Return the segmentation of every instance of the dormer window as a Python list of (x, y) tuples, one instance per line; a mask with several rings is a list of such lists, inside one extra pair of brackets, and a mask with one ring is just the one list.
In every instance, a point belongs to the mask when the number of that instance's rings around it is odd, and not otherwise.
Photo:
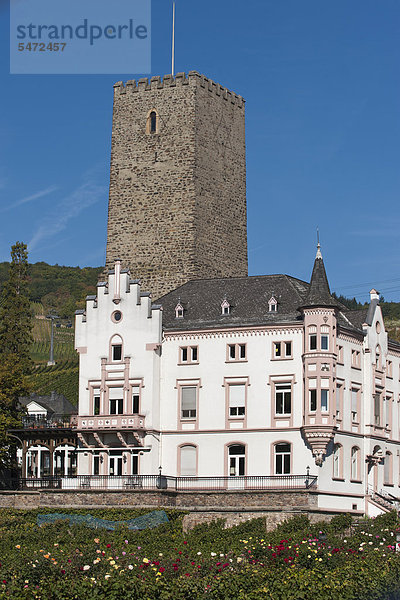
[(175, 308), (175, 317), (178, 318), (183, 318), (184, 316), (184, 310), (183, 306), (180, 301), (180, 298)]
[(268, 302), (269, 308), (269, 312), (277, 312), (277, 307), (278, 303), (275, 297), (273, 295)]
[(226, 315), (230, 314), (230, 310), (231, 308), (229, 303), (225, 297), (222, 303), (221, 304), (221, 313), (222, 315)]

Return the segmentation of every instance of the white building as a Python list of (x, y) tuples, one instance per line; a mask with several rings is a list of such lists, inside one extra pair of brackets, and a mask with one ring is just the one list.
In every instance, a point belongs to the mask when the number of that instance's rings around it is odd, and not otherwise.
[(319, 247), (310, 283), (285, 275), (276, 275), (191, 281), (166, 295), (153, 306), (150, 295), (141, 291), (139, 283), (117, 261), (106, 282), (99, 284), (97, 296), (88, 297), (86, 310), (77, 312), (75, 346), (80, 355), (80, 379), (78, 433), (80, 444), (78, 471), (81, 475), (138, 476), (162, 474), (178, 478), (182, 487), (203, 489), (209, 486), (237, 488), (317, 486), (319, 508), (327, 510), (361, 511), (373, 515), (394, 504), (399, 494), (400, 472), (400, 345), (387, 339), (377, 291), (372, 290), (369, 310), (350, 311), (331, 296)]

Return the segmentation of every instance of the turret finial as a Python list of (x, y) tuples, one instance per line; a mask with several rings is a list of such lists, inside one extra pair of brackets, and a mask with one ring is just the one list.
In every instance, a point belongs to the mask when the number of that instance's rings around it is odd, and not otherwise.
[(316, 259), (322, 259), (321, 248), (320, 242), (319, 239), (319, 229), (317, 226), (317, 248)]

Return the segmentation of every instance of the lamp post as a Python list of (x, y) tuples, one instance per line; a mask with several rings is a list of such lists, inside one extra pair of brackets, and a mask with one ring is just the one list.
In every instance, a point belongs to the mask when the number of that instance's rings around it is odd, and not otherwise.
[(50, 314), (45, 317), (50, 320), (51, 320), (51, 336), (50, 351), (50, 355), (49, 360), (47, 364), (49, 366), (53, 366), (55, 365), (54, 356), (54, 320), (60, 318), (58, 315)]

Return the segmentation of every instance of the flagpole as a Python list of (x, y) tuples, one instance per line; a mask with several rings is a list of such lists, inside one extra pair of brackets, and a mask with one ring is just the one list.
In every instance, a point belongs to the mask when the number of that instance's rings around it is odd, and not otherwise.
[(173, 2), (173, 16), (172, 35), (172, 76), (174, 76), (175, 72), (175, 2)]

